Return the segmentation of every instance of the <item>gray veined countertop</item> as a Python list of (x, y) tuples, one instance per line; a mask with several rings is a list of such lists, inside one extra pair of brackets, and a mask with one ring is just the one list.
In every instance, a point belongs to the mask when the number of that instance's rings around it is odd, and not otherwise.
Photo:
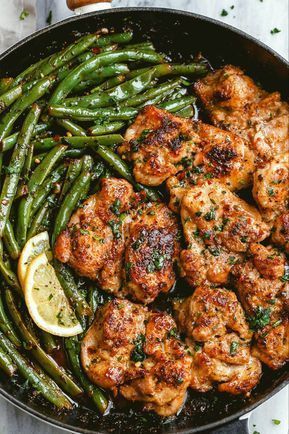
[[(252, 35), (273, 48), (288, 60), (289, 52), (288, 23), (289, 19), (289, 0), (154, 0), (113, 0), (113, 6), (117, 7), (138, 6), (155, 6), (187, 10), (215, 18), (235, 26)], [(71, 14), (67, 9), (64, 0), (0, 0), (0, 52), (18, 40), (39, 28), (44, 27), (50, 10), (52, 11), (52, 23), (65, 18)], [(250, 426), (251, 434), (255, 431), (261, 434), (289, 434), (288, 414), (289, 410), (288, 397), (288, 387), (254, 411), (250, 418)], [(15, 408), (0, 397), (0, 434), (60, 434), (62, 431), (43, 423)], [(30, 12), (27, 19), (20, 21), (19, 16), (24, 7)], [(269, 32), (276, 27), (282, 31), (273, 35)], [(223, 8), (228, 11), (228, 15), (224, 17), (220, 15)], [(280, 425), (275, 425), (271, 419), (276, 419), (281, 421)]]

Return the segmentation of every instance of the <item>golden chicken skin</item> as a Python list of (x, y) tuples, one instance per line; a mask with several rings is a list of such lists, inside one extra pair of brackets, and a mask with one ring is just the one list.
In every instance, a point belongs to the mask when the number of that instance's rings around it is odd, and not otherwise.
[(180, 249), (179, 238), (179, 227), (176, 218), (166, 205), (161, 203), (155, 203), (137, 208), (128, 227), (125, 255), (125, 271), (123, 292), (146, 304), (153, 301), (160, 292), (165, 293), (169, 291), (174, 284), (176, 279), (175, 270), (175, 264), (178, 262)]
[(192, 187), (184, 196), (181, 205), (181, 217), (187, 248), (181, 251), (180, 257), (183, 274), (191, 286), (210, 285), (222, 285), (228, 282), (229, 274), (233, 265), (241, 259), (242, 254), (246, 252), (250, 243), (262, 241), (270, 234), (268, 226), (264, 223), (258, 211), (238, 197), (224, 186), (216, 182), (206, 181), (203, 185)]
[(235, 265), (232, 271), (235, 286), (238, 292), (239, 297), (245, 310), (249, 317), (250, 326), (255, 332), (254, 336), (255, 342), (253, 349), (253, 354), (273, 369), (279, 369), (289, 358), (289, 333), (288, 329), (289, 307), (289, 287), (288, 274), (289, 266), (287, 261), (285, 255), (276, 248), (272, 246), (264, 246), (260, 244), (251, 244), (248, 253), (248, 259), (243, 263)]
[(273, 223), (277, 216), (289, 209), (289, 152), (278, 155), (269, 162), (263, 167), (256, 170), (254, 174), (253, 191), (253, 197), (257, 203), (264, 220), (273, 224)]
[(118, 152), (122, 157), (130, 160), (133, 164), (133, 171), (136, 181), (149, 186), (157, 186), (163, 183), (169, 176), (174, 174), (183, 169), (192, 156), (196, 151), (198, 137), (194, 131), (190, 120), (181, 118), (173, 115), (166, 111), (152, 106), (146, 106), (139, 114), (134, 122), (127, 130), (125, 136), (126, 142), (118, 148)]
[(287, 211), (278, 216), (274, 223), (272, 230), (272, 242), (276, 244), (281, 247), (289, 254), (289, 211)]
[(107, 291), (117, 294), (121, 287), (122, 266), (125, 243), (124, 231), (126, 220), (119, 217), (129, 211), (134, 194), (132, 186), (125, 180), (113, 178), (101, 179), (101, 188), (99, 192), (89, 197), (76, 211), (72, 216), (67, 227), (59, 236), (56, 241), (54, 251), (56, 259), (71, 266), (79, 275), (84, 276), (97, 281), (101, 288)]
[(83, 368), (92, 382), (104, 388), (112, 390), (116, 396), (119, 391), (127, 400), (143, 402), (145, 410), (152, 410), (162, 416), (168, 416), (176, 414), (181, 408), (185, 399), (191, 376), (191, 356), (187, 354), (184, 344), (177, 338), (176, 325), (172, 317), (164, 312), (150, 312), (144, 307), (137, 305), (125, 300), (113, 300), (98, 310), (95, 320), (83, 340), (81, 348), (81, 359)]
[(177, 212), (183, 196), (190, 187), (196, 185), (200, 185), (208, 179), (215, 179), (220, 183), (225, 185), (229, 190), (234, 191), (246, 188), (252, 183), (252, 177), (254, 170), (254, 158), (253, 154), (244, 143), (242, 139), (230, 133), (198, 121), (194, 123), (194, 127), (200, 139), (199, 149), (195, 155), (192, 162), (192, 166), (172, 176), (165, 182), (170, 195), (170, 201), (169, 205), (172, 210)]
[(56, 241), (54, 251), (56, 259), (69, 265), (80, 275), (96, 281), (100, 288), (121, 298), (127, 296), (146, 304), (151, 303), (162, 292), (168, 292), (176, 281), (175, 264), (178, 260), (180, 248), (179, 241), (179, 229), (177, 219), (165, 204), (159, 203), (141, 203), (140, 196), (134, 193), (132, 187), (127, 181), (114, 178), (101, 180), (101, 189), (82, 204), (72, 217), (67, 227), (59, 236)]
[(281, 100), (279, 92), (269, 94), (256, 85), (240, 68), (230, 65), (224, 67), (209, 74), (204, 78), (199, 80), (195, 85), (195, 91), (200, 98), (209, 114), (210, 118), (216, 126), (232, 132), (243, 138), (245, 142), (253, 151), (255, 155), (255, 161), (257, 165), (267, 161), (279, 154), (288, 151), (289, 145), (289, 105)]
[(261, 365), (258, 359), (252, 356), (250, 347), (252, 334), (245, 319), (245, 314), (234, 292), (221, 288), (197, 287), (193, 295), (182, 301), (176, 302), (174, 306), (176, 319), (181, 331), (187, 336), (187, 343), (192, 353), (193, 358), (191, 388), (201, 392), (205, 392), (211, 389), (216, 385), (219, 391), (228, 393), (249, 395), (251, 391), (259, 381), (261, 374)]

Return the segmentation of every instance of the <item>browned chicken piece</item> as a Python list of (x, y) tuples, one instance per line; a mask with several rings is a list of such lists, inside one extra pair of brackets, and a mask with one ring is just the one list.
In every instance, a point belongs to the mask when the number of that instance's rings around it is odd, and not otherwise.
[(275, 221), (272, 230), (272, 241), (276, 244), (284, 248), (287, 253), (289, 254), (289, 211), (287, 211), (279, 216)]
[(255, 330), (255, 343), (253, 349), (253, 354), (273, 369), (279, 369), (289, 358), (289, 285), (288, 276), (289, 266), (283, 253), (271, 246), (265, 246), (258, 244), (251, 244), (249, 251), (249, 257), (246, 263), (235, 265), (232, 271), (234, 282), (243, 306), (250, 318), (251, 328)]
[(219, 127), (230, 131), (241, 136), (248, 145), (255, 153), (255, 162), (259, 164), (269, 160), (278, 154), (286, 152), (289, 147), (289, 106), (286, 102), (282, 102), (278, 92), (269, 94), (256, 85), (242, 70), (234, 66), (229, 65), (209, 74), (195, 84), (195, 90), (202, 101), (210, 116), (214, 124)]
[(226, 335), (230, 329), (239, 335), (244, 340), (250, 340), (252, 336), (245, 319), (245, 315), (241, 305), (238, 300), (236, 294), (232, 291), (222, 288), (213, 288), (205, 287), (198, 287), (191, 296), (182, 301), (178, 301), (174, 303), (177, 321), (181, 331), (194, 340), (200, 342), (206, 342), (218, 337)]
[(194, 127), (200, 138), (199, 150), (196, 154), (193, 160), (193, 166), (170, 177), (167, 181), (167, 185), (170, 195), (170, 207), (173, 211), (177, 212), (183, 196), (188, 189), (193, 185), (200, 185), (207, 179), (216, 178), (219, 183), (223, 184), (231, 191), (239, 190), (248, 187), (252, 182), (252, 175), (254, 171), (254, 158), (253, 154), (244, 143), (242, 139), (237, 136), (201, 122), (195, 122)]
[(278, 155), (262, 168), (257, 169), (254, 174), (253, 193), (254, 198), (265, 221), (273, 223), (277, 216), (289, 209), (289, 152), (282, 154)]
[(140, 182), (145, 185), (153, 186), (157, 186), (163, 183), (169, 176), (174, 174), (183, 169), (196, 151), (197, 145), (199, 138), (195, 133), (191, 121), (175, 116), (164, 110), (159, 109), (153, 106), (146, 106), (137, 117), (135, 121), (128, 129), (125, 135), (126, 142), (118, 148), (118, 152), (125, 158), (130, 159), (133, 163), (133, 171), (136, 181)]
[(125, 255), (125, 279), (123, 292), (129, 294), (135, 299), (144, 303), (150, 303), (162, 292), (168, 292), (174, 284), (176, 279), (174, 265), (178, 261), (180, 249), (179, 239), (179, 227), (176, 218), (165, 204), (155, 203), (154, 204), (146, 205), (137, 209), (128, 228), (128, 232)]
[(171, 416), (179, 411), (185, 399), (187, 388), (190, 382), (192, 357), (188, 355), (184, 345), (176, 336), (176, 325), (171, 316), (164, 312), (150, 312), (145, 308), (125, 300), (113, 300), (97, 311), (96, 318), (86, 335), (82, 343), (81, 354), (82, 365), (86, 373), (92, 382), (102, 387), (112, 390), (116, 395), (118, 391), (128, 400), (143, 402), (145, 409), (154, 411), (162, 416)]
[(237, 264), (233, 267), (232, 272), (234, 279), (234, 283), (237, 289), (239, 297), (246, 312), (254, 319), (255, 316), (264, 313), (262, 320), (268, 324), (280, 319), (280, 315), (289, 303), (289, 284), (284, 276), (288, 274), (288, 266), (285, 255), (276, 248), (271, 246), (266, 247), (260, 244), (254, 243), (250, 245), (248, 252), (249, 258), (243, 263)]
[(125, 222), (120, 219), (120, 214), (127, 212), (130, 208), (130, 203), (133, 198), (133, 190), (131, 185), (127, 181), (110, 177), (109, 179), (102, 179), (100, 191), (92, 196), (73, 214), (67, 227), (56, 240), (54, 252), (56, 258), (60, 261), (69, 264), (80, 275), (97, 281), (101, 288), (107, 291), (117, 294), (121, 287), (121, 280), (125, 242), (124, 234)]
[(82, 342), (81, 349), (81, 360), (83, 368), (90, 380), (94, 383), (104, 388), (111, 389), (116, 395), (118, 390), (118, 386), (124, 383), (126, 374), (132, 365), (131, 354), (135, 347), (134, 343), (139, 336), (145, 336), (145, 322), (148, 312), (146, 308), (140, 305), (134, 304), (126, 300), (120, 300), (114, 299), (99, 309), (97, 311), (95, 319), (85, 336)]
[(258, 211), (231, 192), (224, 186), (216, 182), (206, 181), (203, 185), (192, 187), (183, 198), (181, 206), (181, 216), (187, 248), (181, 252), (180, 256), (183, 273), (191, 286), (210, 285), (216, 285), (225, 284), (228, 280), (230, 270), (235, 263), (240, 260), (242, 253), (246, 252), (250, 243), (264, 240), (269, 234), (269, 228), (262, 220)]
[(221, 288), (198, 287), (193, 295), (183, 301), (175, 303), (175, 307), (177, 322), (181, 330), (187, 335), (187, 342), (192, 352), (193, 358), (191, 388), (203, 392), (210, 390), (217, 383), (219, 391), (235, 394), (249, 394), (259, 381), (261, 373), (261, 366), (259, 361), (250, 355), (250, 345), (252, 334), (246, 322), (244, 312), (234, 292)]

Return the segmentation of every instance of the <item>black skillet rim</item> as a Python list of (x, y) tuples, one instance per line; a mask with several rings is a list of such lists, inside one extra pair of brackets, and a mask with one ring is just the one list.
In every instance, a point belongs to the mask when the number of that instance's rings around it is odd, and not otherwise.
[[(10, 54), (16, 49), (21, 47), (32, 40), (43, 34), (47, 34), (60, 27), (65, 23), (83, 20), (88, 17), (92, 17), (96, 15), (116, 14), (119, 12), (131, 12), (135, 11), (144, 12), (148, 11), (158, 13), (164, 12), (180, 16), (191, 17), (197, 20), (217, 25), (230, 31), (240, 36), (258, 46), (275, 57), (288, 68), (289, 74), (289, 62), (282, 56), (262, 42), (248, 34), (236, 28), (221, 21), (190, 12), (167, 8), (135, 7), (121, 8), (114, 8), (111, 10), (105, 10), (97, 12), (86, 13), (80, 16), (73, 16), (58, 22), (50, 26), (33, 33), (12, 46), (0, 55), (0, 61)], [(288, 378), (283, 381), (265, 396), (233, 414), (224, 418), (201, 427), (192, 428), (179, 431), (176, 434), (191, 434), (220, 427), (241, 417), (248, 413), (269, 399), (289, 384), (289, 371)], [(105, 434), (105, 431), (94, 431), (87, 429), (76, 428), (70, 425), (57, 420), (45, 415), (41, 412), (33, 409), (12, 396), (0, 387), (0, 394), (3, 398), (28, 414), (33, 416), (38, 419), (58, 428), (76, 433), (91, 434)]]

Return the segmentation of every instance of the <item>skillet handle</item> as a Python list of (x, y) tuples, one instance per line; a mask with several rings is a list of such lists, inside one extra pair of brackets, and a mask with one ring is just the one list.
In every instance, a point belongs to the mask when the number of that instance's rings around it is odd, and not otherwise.
[(249, 434), (249, 428), (248, 423), (249, 419), (243, 419), (241, 420), (236, 420), (232, 422), (221, 427), (214, 429), (216, 430), (204, 431), (203, 434)]
[(91, 12), (111, 8), (111, 1), (113, 0), (66, 0), (67, 5), (69, 9), (73, 10), (76, 14), (82, 14), (87, 12)]

